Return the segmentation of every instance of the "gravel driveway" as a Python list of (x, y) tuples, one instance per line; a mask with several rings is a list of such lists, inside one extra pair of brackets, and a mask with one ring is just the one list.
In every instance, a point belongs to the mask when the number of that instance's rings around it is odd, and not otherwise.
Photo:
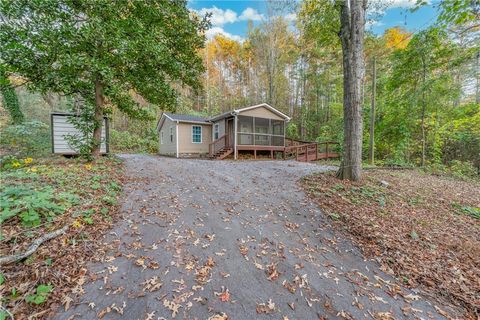
[(142, 155), (124, 155), (128, 182), (126, 186), (122, 207), (123, 218), (105, 239), (106, 253), (99, 252), (102, 262), (93, 264), (89, 272), (94, 281), (79, 287), (84, 293), (78, 302), (67, 311), (58, 313), (58, 319), (172, 319), (250, 319), (401, 319), (405, 318), (442, 319), (433, 304), (419, 294), (399, 287), (393, 279), (381, 271), (375, 262), (365, 261), (358, 249), (331, 229), (327, 219), (316, 206), (307, 199), (297, 182), (303, 175), (329, 169), (315, 164), (287, 161), (216, 161), (176, 159)]

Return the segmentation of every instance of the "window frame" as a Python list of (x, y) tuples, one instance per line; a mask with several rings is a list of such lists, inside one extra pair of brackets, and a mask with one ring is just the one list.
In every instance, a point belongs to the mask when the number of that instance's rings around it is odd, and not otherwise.
[(173, 126), (170, 126), (170, 142), (173, 143)]
[(161, 130), (160, 135), (160, 144), (163, 145), (164, 141), (164, 134), (163, 130)]
[[(202, 134), (203, 136), (203, 129), (201, 125), (192, 125), (191, 134), (191, 142), (195, 144), (199, 144), (203, 143), (203, 139)], [(200, 141), (198, 142), (194, 141), (194, 137), (195, 135), (199, 135), (200, 137)], [(194, 128), (196, 127), (200, 128), (200, 133), (194, 133)]]

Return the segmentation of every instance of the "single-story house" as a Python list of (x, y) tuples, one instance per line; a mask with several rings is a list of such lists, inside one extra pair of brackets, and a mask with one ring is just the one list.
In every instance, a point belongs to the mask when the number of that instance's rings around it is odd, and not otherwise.
[(274, 152), (285, 152), (285, 126), (291, 118), (266, 103), (257, 105), (233, 110), (209, 118), (205, 118), (164, 112), (158, 122), (157, 127), (159, 135), (159, 154), (180, 157), (196, 157), (209, 156), (213, 158), (222, 159), (232, 154), (236, 160), (239, 151), (250, 150), (256, 155), (257, 151), (268, 151), (273, 158)]

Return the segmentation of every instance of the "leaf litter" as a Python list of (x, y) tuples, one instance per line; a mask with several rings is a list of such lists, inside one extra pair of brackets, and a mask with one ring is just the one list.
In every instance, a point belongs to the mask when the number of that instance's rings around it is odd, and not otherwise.
[[(333, 225), (342, 230), (347, 230), (347, 235), (355, 241), (368, 257), (377, 257), (381, 263), (381, 269), (386, 273), (397, 276), (405, 285), (414, 288), (419, 286), (443, 301), (463, 310), (465, 318), (474, 319), (480, 316), (480, 229), (480, 221), (462, 211), (461, 208), (480, 208), (480, 184), (475, 181), (464, 181), (427, 174), (414, 170), (367, 170), (361, 182), (339, 181), (332, 173), (317, 174), (306, 177), (302, 184), (308, 194), (331, 219)], [(405, 301), (415, 301), (419, 299), (418, 295), (409, 294), (404, 296)], [(375, 315), (375, 319), (389, 319), (389, 313)], [(380, 181), (388, 181), (388, 186), (381, 185)], [(396, 288), (391, 284), (387, 284), (392, 289)], [(446, 313), (439, 309), (439, 313)]]

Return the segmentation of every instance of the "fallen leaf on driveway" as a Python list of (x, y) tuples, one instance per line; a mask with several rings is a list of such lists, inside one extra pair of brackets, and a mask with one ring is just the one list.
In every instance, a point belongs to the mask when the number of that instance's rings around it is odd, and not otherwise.
[(276, 280), (279, 276), (279, 274), (276, 267), (276, 264), (272, 263), (273, 264), (267, 265), (267, 271), (266, 271), (268, 275), (268, 279), (272, 281)]
[(148, 279), (142, 283), (143, 287), (143, 291), (147, 291), (152, 292), (157, 290), (160, 289), (163, 284), (164, 283), (161, 283), (159, 278), (157, 276), (151, 277), (153, 278)]
[(73, 302), (73, 299), (66, 295), (62, 297), (62, 304), (64, 305), (65, 311), (69, 311), (68, 310), (70, 307), (70, 303)]
[(226, 290), (222, 292), (219, 296), (220, 300), (223, 302), (228, 302), (230, 299), (230, 294), (228, 289), (226, 289)]
[(208, 320), (227, 320), (230, 318), (224, 313), (220, 314), (217, 314), (212, 316), (207, 319)]
[(272, 299), (269, 299), (267, 303), (265, 303), (257, 304), (256, 311), (258, 313), (264, 313), (268, 314), (274, 312), (275, 310), (275, 303), (273, 303)]
[(172, 310), (172, 318), (175, 318), (178, 313), (179, 309), (182, 306), (179, 304), (177, 304), (172, 301), (167, 301), (169, 300), (165, 299), (163, 301), (164, 306), (170, 310), (171, 312)]
[(155, 316), (155, 311), (154, 311), (150, 313), (147, 313), (145, 320), (153, 320), (154, 314)]
[(404, 298), (408, 300), (415, 301), (419, 300), (420, 298), (420, 296), (412, 294), (408, 294), (410, 295), (406, 295)]
[(205, 234), (205, 238), (207, 238), (210, 242), (214, 240), (215, 236), (215, 234), (209, 235), (211, 234)]

